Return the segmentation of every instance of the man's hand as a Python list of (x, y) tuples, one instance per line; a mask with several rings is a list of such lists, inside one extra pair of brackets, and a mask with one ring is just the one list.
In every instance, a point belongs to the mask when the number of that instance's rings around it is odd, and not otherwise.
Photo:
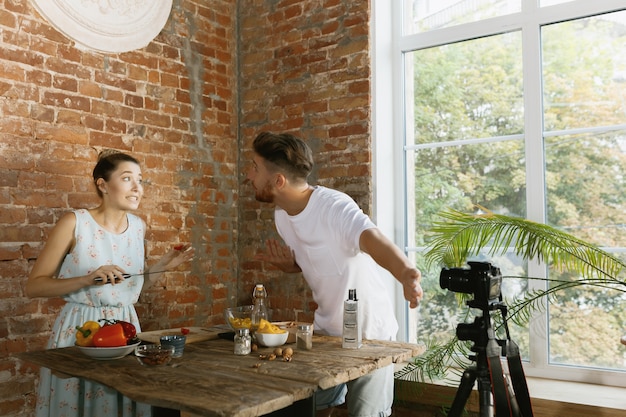
[(408, 268), (403, 270), (401, 276), (399, 280), (402, 284), (403, 288), (403, 293), (405, 298), (410, 304), (410, 308), (414, 308), (418, 307), (423, 297), (423, 290), (420, 283), (421, 281), (421, 272), (414, 268)]
[(266, 253), (262, 254), (257, 254), (254, 258), (261, 261), (268, 262), (280, 269), (281, 271), (289, 273), (302, 272), (296, 261), (292, 250), (287, 245), (282, 245), (275, 239), (268, 239), (266, 242)]

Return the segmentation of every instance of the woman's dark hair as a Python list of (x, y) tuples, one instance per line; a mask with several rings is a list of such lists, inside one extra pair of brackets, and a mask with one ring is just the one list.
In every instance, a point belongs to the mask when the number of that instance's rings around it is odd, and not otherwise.
[(253, 144), (254, 151), (260, 156), (278, 168), (288, 177), (292, 179), (306, 180), (312, 171), (314, 163), (311, 149), (304, 141), (290, 134), (276, 134), (268, 132), (262, 132), (254, 139)]
[(121, 162), (132, 162), (138, 165), (140, 165), (137, 159), (127, 154), (117, 151), (107, 150), (100, 152), (97, 163), (93, 170), (93, 178), (97, 193), (101, 198), (103, 195), (97, 184), (98, 179), (101, 178), (106, 182), (108, 182), (112, 173), (116, 170)]

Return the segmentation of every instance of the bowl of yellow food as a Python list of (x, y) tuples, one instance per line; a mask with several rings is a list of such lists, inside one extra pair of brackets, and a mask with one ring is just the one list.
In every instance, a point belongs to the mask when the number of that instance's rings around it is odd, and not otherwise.
[(244, 306), (240, 306), (225, 309), (223, 314), (227, 325), (229, 325), (232, 330), (236, 331), (239, 329), (245, 328), (250, 329), (252, 324), (251, 320), (253, 307), (252, 305), (248, 305)]
[(269, 347), (275, 347), (280, 346), (286, 343), (289, 336), (289, 332), (281, 327), (266, 320), (262, 319), (259, 324), (258, 328), (255, 332), (255, 337), (258, 344), (262, 346)]
[(262, 346), (269, 347), (274, 347), (281, 346), (286, 343), (289, 333), (285, 331), (284, 333), (261, 333), (257, 331), (255, 334), (256, 339), (258, 344)]

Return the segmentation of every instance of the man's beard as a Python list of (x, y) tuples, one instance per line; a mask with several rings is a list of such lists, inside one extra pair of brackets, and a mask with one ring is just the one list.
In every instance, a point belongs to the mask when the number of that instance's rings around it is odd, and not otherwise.
[(267, 181), (265, 185), (264, 185), (262, 189), (255, 192), (255, 197), (257, 201), (267, 203), (273, 203), (274, 201), (274, 197), (272, 193), (272, 189), (271, 185), (269, 181)]

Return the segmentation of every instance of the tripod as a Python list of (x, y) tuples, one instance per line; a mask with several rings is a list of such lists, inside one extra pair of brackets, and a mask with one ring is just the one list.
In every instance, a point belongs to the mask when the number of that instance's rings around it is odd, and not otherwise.
[[(479, 405), (479, 417), (494, 417), (494, 403), (497, 417), (533, 417), (532, 410), (525, 380), (517, 347), (509, 337), (510, 346), (506, 345), (506, 341), (496, 340), (490, 321), (489, 309), (499, 309), (505, 317), (506, 307), (500, 303), (496, 303), (483, 310), (483, 315), (475, 318), (474, 324), (461, 323), (457, 327), (457, 337), (461, 340), (473, 340), (474, 344), (471, 349), (477, 354), (468, 357), (476, 363), (468, 366), (464, 371), (455, 397), (448, 413), (448, 417), (460, 417), (476, 382), (478, 383)], [(514, 379), (512, 388), (503, 373), (500, 362), (503, 346), (506, 346), (507, 358)], [(524, 414), (520, 412), (513, 388), (520, 392)], [(508, 336), (508, 327), (504, 319), (504, 325)]]
[[(476, 382), (478, 382), (479, 405), (480, 417), (490, 417), (493, 415), (492, 410), (492, 400), (491, 381), (486, 352), (486, 341), (478, 340), (471, 349), (477, 353), (469, 359), (475, 360), (475, 364), (468, 366), (464, 371), (455, 397), (448, 413), (448, 417), (460, 417), (468, 399)], [(488, 326), (483, 315), (482, 317), (477, 317), (475, 323), (482, 329)]]
[[(506, 319), (507, 307), (502, 301), (501, 287), (502, 277), (499, 268), (485, 262), (468, 262), (470, 269), (460, 268), (443, 268), (440, 277), (440, 287), (451, 291), (469, 294), (474, 294), (475, 298), (467, 302), (468, 307), (482, 310), (482, 315), (475, 318), (474, 323), (461, 323), (457, 325), (456, 334), (459, 341), (474, 341), (471, 349), (476, 355), (470, 355), (469, 359), (476, 362), (465, 369), (458, 389), (447, 417), (460, 417), (475, 383), (478, 382), (480, 417), (493, 417), (495, 412), (495, 417), (533, 417), (531, 404), (518, 346), (511, 339)], [(507, 336), (507, 340), (497, 340), (491, 324), (491, 310), (500, 310), (502, 317), (502, 322)], [(505, 350), (511, 378), (510, 384), (502, 370), (500, 359)]]

